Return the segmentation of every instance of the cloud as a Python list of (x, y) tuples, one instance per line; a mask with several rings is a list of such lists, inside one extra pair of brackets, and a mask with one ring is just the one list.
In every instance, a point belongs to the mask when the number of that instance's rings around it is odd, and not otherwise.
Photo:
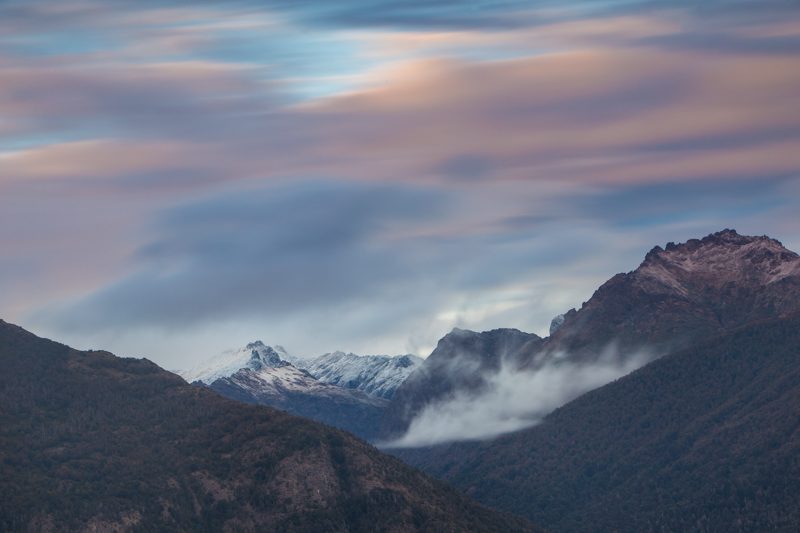
[[(245, 116), (255, 109), (265, 113), (277, 99), (269, 90), (268, 84), (255, 80), (246, 66), (216, 62), (191, 60), (132, 64), (119, 61), (98, 61), (79, 56), (65, 62), (50, 58), (37, 59), (0, 56), (0, 112), (11, 122), (10, 126), (0, 127), (0, 135), (56, 133), (68, 128), (86, 135), (110, 130), (120, 137), (148, 135), (191, 137), (214, 137), (237, 117)], [(217, 129), (209, 129), (213, 124)]]
[(309, 308), (330, 308), (378, 291), (384, 283), (407, 275), (412, 266), (404, 260), (404, 239), (392, 240), (393, 225), (420, 224), (446, 209), (445, 198), (435, 191), (395, 185), (360, 185), (318, 181), (310, 181), (220, 194), (171, 209), (156, 223), (155, 240), (138, 250), (138, 269), (126, 278), (101, 289), (57, 315), (59, 321), (73, 328), (152, 326), (169, 327), (249, 315), (285, 315)]
[(584, 393), (610, 382), (631, 372), (654, 358), (646, 350), (622, 357), (610, 346), (594, 362), (582, 364), (570, 361), (567, 355), (561, 354), (534, 370), (518, 370), (509, 361), (504, 361), (499, 370), (488, 377), (486, 386), (476, 393), (459, 390), (451, 397), (428, 405), (412, 420), (405, 435), (392, 442), (379, 444), (384, 447), (419, 447), (464, 440), (483, 440), (536, 425), (551, 411)]
[(0, 7), (0, 190), (0, 308), (6, 317), (41, 326), (48, 335), (83, 343), (89, 324), (99, 333), (130, 328), (130, 341), (119, 349), (170, 357), (163, 337), (144, 346), (141, 331), (158, 327), (189, 338), (185, 331), (230, 323), (301, 351), (332, 348), (371, 351), (425, 350), (454, 325), (479, 329), (506, 326), (545, 332), (551, 316), (579, 303), (605, 278), (632, 265), (655, 243), (692, 237), (730, 226), (787, 240), (799, 230), (794, 180), (800, 171), (800, 120), (796, 112), (800, 83), (792, 39), (797, 38), (797, 16), (770, 3), (732, 8), (726, 3), (663, 2), (547, 4), (508, 2), (261, 2), (87, 2), (4, 2)]
[[(744, 57), (726, 58), (700, 53), (689, 56), (670, 52), (609, 49), (571, 52), (507, 61), (471, 64), (449, 61), (425, 61), (406, 65), (395, 73), (386, 73), (384, 86), (332, 100), (308, 112), (311, 117), (338, 117), (339, 134), (327, 153), (348, 157), (359, 147), (367, 148), (371, 160), (385, 160), (394, 175), (427, 177), (452, 176), (455, 172), (469, 178), (545, 181), (560, 180), (588, 183), (694, 180), (796, 171), (800, 165), (796, 157), (800, 128), (794, 109), (800, 82), (792, 57)], [(323, 132), (329, 122), (319, 121), (318, 126)], [(329, 162), (336, 169), (338, 161), (332, 157)]]
[[(641, 40), (641, 34), (669, 35), (679, 40), (697, 29), (677, 15), (656, 17), (646, 11), (635, 15), (589, 18), (552, 23), (514, 37), (520, 44), (532, 39), (564, 39), (571, 44), (557, 50), (520, 48), (514, 59), (438, 57), (436, 48), (395, 63), (358, 62), (362, 84), (344, 95), (288, 106), (284, 91), (290, 72), (264, 63), (233, 61), (223, 54), (169, 58), (147, 55), (133, 59), (121, 48), (104, 53), (83, 52), (62, 57), (3, 56), (0, 60), (0, 110), (7, 119), (0, 122), (0, 136), (43, 135), (47, 142), (0, 157), (0, 177), (42, 175), (43, 159), (54, 174), (64, 158), (65, 176), (106, 173), (154, 181), (148, 176), (182, 170), (205, 178), (200, 183), (261, 177), (329, 175), (351, 179), (418, 181), (522, 180), (587, 184), (737, 178), (798, 171), (800, 124), (794, 111), (800, 83), (795, 56), (758, 49), (721, 53), (711, 46), (688, 51)], [(164, 33), (185, 31), (175, 13), (151, 7), (126, 25), (156, 27)], [(508, 38), (504, 32), (453, 33), (442, 40), (477, 39), (480, 49)], [(762, 21), (752, 33), (742, 24), (725, 30), (726, 39), (773, 38)], [(205, 28), (214, 9), (186, 8), (187, 26)], [(366, 45), (406, 38), (416, 41), (414, 34), (377, 32)], [(90, 26), (97, 16), (113, 16), (100, 7), (72, 15)], [(235, 11), (221, 21), (240, 26), (249, 19)], [(80, 161), (100, 160), (96, 170), (75, 164)], [(428, 9), (400, 2), (396, 9)], [(144, 169), (132, 177), (131, 159)], [(605, 42), (609, 35), (628, 35), (625, 39)], [(118, 156), (129, 142), (131, 157)], [(124, 40), (136, 36), (123, 30)]]

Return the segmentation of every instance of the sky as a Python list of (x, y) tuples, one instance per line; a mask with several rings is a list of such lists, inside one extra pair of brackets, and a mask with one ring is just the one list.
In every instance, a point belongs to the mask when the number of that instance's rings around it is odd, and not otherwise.
[(509, 326), (545, 335), (552, 316), (582, 304), (605, 279), (636, 267), (650, 248), (732, 227), (745, 234), (767, 234), (800, 251), (800, 7), (796, 1), (685, 1), (341, 0), (180, 1), (0, 0), (0, 318), (79, 348), (103, 348), (125, 356), (146, 357), (175, 370), (256, 339), (284, 346), (296, 356), (336, 351), (427, 354), (452, 327), (480, 330)]

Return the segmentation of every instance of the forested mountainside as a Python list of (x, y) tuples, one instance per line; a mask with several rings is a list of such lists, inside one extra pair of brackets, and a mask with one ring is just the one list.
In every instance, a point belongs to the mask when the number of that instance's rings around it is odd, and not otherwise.
[(797, 531), (800, 527), (800, 341), (800, 313), (748, 325), (662, 358), (606, 386), (586, 394), (552, 413), (538, 426), (484, 443), (463, 443), (398, 452), (405, 459), (450, 482), (485, 504), (521, 514), (553, 531)]
[(36, 336), (0, 320), (0, 495), (0, 531), (331, 531), (529, 531), (532, 527), (522, 520), (487, 509), (344, 432), (261, 406), (247, 405), (224, 398), (205, 388), (191, 385), (147, 360), (119, 358), (107, 352), (82, 352)]

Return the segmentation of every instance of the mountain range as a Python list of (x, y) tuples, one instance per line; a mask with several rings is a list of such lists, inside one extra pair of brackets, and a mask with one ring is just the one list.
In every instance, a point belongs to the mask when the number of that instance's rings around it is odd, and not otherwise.
[[(699, 239), (653, 248), (634, 271), (613, 276), (579, 307), (554, 318), (548, 338), (510, 328), (479, 332), (455, 329), (443, 337), (427, 359), (331, 353), (307, 360), (257, 341), (182, 373), (186, 381), (145, 360), (118, 358), (106, 352), (73, 350), (0, 321), (0, 516), (0, 530), (70, 531), (74, 530), (487, 531), (526, 531), (534, 528), (524, 518), (551, 531), (798, 531), (800, 525), (800, 312), (800, 257), (774, 239), (724, 230)], [(341, 430), (296, 417), (292, 413), (327, 423), (387, 446), (393, 454), (499, 512), (489, 510)]]
[[(765, 319), (792, 309), (797, 297), (798, 257), (769, 237), (746, 237), (728, 229), (700, 239), (653, 248), (636, 270), (610, 278), (579, 310), (572, 309), (554, 319), (547, 338), (513, 329), (475, 332), (456, 328), (442, 339), (426, 360), (413, 356), (362, 356), (337, 351), (309, 359), (292, 356), (279, 346), (271, 348), (259, 341), (216, 357), (207, 363), (182, 374), (188, 381), (198, 381), (232, 399), (268, 405), (351, 431), (367, 440), (402, 444), (464, 438), (464, 432), (447, 433), (445, 419), (453, 419), (452, 411), (479, 411), (491, 402), (511, 402), (510, 397), (520, 396), (520, 390), (496, 390), (503, 377), (512, 374), (526, 387), (558, 389), (527, 405), (491, 407), (488, 417), (521, 418), (516, 422), (500, 423), (497, 430), (479, 430), (486, 420), (466, 420), (462, 423), (478, 428), (477, 432), (466, 432), (466, 437), (488, 437), (537, 423), (548, 412), (587, 391), (619, 377), (659, 357), (758, 319)], [(411, 424), (430, 417), (432, 410), (435, 417), (427, 422), (445, 435), (427, 439)]]
[(427, 407), (459, 395), (474, 396), (481, 393), (502, 366), (513, 372), (533, 374), (542, 369), (612, 363), (622, 369), (644, 364), (657, 357), (690, 346), (699, 340), (719, 335), (751, 322), (773, 318), (800, 308), (800, 257), (766, 236), (748, 237), (728, 229), (678, 245), (673, 243), (653, 248), (635, 271), (616, 275), (601, 286), (579, 310), (572, 309), (557, 319), (551, 335), (547, 339), (513, 330), (503, 329), (480, 333), (455, 330), (443, 338), (435, 350), (415, 374), (399, 387), (382, 423), (383, 439), (397, 438), (407, 431), (412, 420)]
[(460, 488), (486, 505), (522, 514), (551, 531), (798, 531), (800, 527), (800, 460), (800, 313), (786, 317), (753, 323), (670, 354), (610, 384), (586, 394), (553, 412), (535, 427), (486, 442), (464, 442), (398, 452), (403, 459)]
[[(742, 236), (730, 229), (696, 240), (654, 248), (635, 271), (612, 277), (578, 310), (569, 311), (550, 337), (512, 352), (517, 369), (534, 370), (553, 361), (582, 364), (596, 359), (605, 346), (612, 345), (622, 359), (646, 345), (658, 358), (634, 372), (558, 408), (534, 426), (490, 441), (457, 443), (395, 451), (400, 457), (459, 487), (485, 504), (521, 514), (554, 531), (796, 531), (800, 526), (800, 507), (797, 503), (800, 475), (800, 321), (800, 257), (771, 238)], [(414, 381), (410, 380), (395, 393), (400, 400)], [(479, 339), (491, 338), (496, 332), (478, 334)], [(468, 350), (477, 342), (468, 338)], [(484, 353), (485, 360), (498, 354)]]
[(299, 362), (300, 367), (306, 370), (320, 381), (351, 389), (359, 390), (374, 396), (388, 400), (392, 399), (396, 390), (414, 371), (424, 361), (420, 357), (410, 354), (398, 356), (372, 355), (365, 356), (338, 351), (325, 354), (306, 362)]
[(0, 495), (0, 531), (388, 531), (529, 531), (533, 528), (522, 520), (487, 509), (344, 432), (262, 406), (248, 405), (221, 397), (207, 388), (196, 386), (144, 359), (119, 358), (107, 352), (75, 350), (0, 321)]
[(207, 387), (229, 398), (249, 403), (266, 405), (344, 429), (365, 439), (373, 439), (378, 436), (384, 411), (395, 390), (420, 363), (421, 359), (413, 355), (393, 356), (361, 356), (350, 353), (334, 352), (310, 359), (291, 356), (282, 346), (270, 347), (256, 340), (242, 348), (225, 352), (181, 374), (187, 381)]

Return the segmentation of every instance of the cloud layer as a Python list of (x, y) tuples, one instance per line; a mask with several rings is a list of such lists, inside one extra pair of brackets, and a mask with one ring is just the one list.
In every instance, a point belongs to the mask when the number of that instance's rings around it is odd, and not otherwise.
[(430, 446), (449, 442), (469, 440), (483, 440), (536, 425), (550, 412), (582, 394), (612, 381), (629, 373), (653, 359), (646, 351), (621, 358), (611, 346), (595, 362), (582, 364), (570, 362), (567, 356), (558, 357), (536, 370), (517, 370), (506, 361), (498, 371), (487, 379), (487, 386), (479, 393), (471, 394), (460, 389), (454, 396), (427, 406), (411, 422), (406, 434), (395, 441), (381, 445), (389, 448)]
[(0, 5), (0, 309), (3, 317), (71, 342), (148, 355), (174, 367), (259, 337), (305, 354), (336, 349), (375, 352), (425, 352), (452, 326), (482, 329), (504, 326), (544, 332), (552, 316), (587, 299), (594, 287), (618, 271), (630, 270), (651, 245), (688, 238), (731, 226), (745, 233), (772, 234), (797, 249), (800, 167), (800, 17), (781, 2), (707, 3), (644, 1), (623, 4), (491, 2), (263, 2), (86, 2), (5, 2)]

